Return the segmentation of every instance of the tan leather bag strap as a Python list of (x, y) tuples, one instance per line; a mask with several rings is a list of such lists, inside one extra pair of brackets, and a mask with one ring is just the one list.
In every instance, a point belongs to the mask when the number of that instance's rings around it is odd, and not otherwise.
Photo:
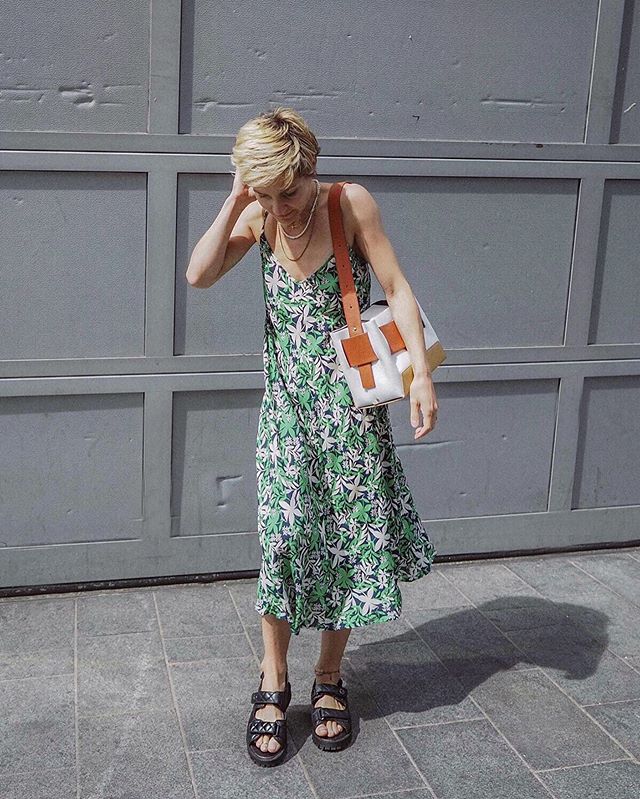
[(368, 334), (363, 329), (358, 300), (353, 277), (353, 272), (344, 230), (340, 204), (340, 196), (344, 185), (351, 181), (341, 181), (332, 183), (328, 197), (328, 206), (330, 227), (343, 307), (350, 337), (342, 342), (349, 363), (358, 368), (363, 388), (367, 389), (375, 387), (375, 382), (371, 364), (378, 359), (371, 345)]

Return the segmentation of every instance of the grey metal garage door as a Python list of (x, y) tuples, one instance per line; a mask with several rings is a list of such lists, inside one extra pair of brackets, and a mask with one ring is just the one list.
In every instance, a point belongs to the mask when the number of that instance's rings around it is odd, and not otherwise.
[(613, 544), (640, 540), (639, 402), (640, 398), (640, 179), (640, 14), (637, 3), (594, 0), (366, 3), (334, 2), (235, 2), (119, 0), (105, 5), (79, 0), (73, 3), (5, 3), (0, 38), (0, 195), (2, 226), (0, 257), (0, 587), (257, 569), (255, 434), (263, 384), (261, 347), (264, 310), (257, 248), (210, 290), (189, 287), (184, 275), (192, 247), (213, 220), (231, 186), (229, 156), (235, 130), (248, 118), (275, 105), (291, 105), (305, 115), (321, 140), (321, 178), (359, 181), (374, 193), (403, 268), (450, 355), (436, 374), (440, 421), (434, 433), (413, 443), (407, 402), (391, 406), (396, 443), (427, 527), (441, 556)]

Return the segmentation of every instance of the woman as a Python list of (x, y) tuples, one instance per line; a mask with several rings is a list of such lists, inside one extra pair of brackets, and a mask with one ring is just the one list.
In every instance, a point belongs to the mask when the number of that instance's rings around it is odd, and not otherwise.
[[(264, 645), (260, 688), (252, 697), (253, 708), (247, 729), (248, 754), (260, 765), (274, 765), (284, 757), (287, 739), (286, 711), (291, 695), (286, 661), (290, 635), (305, 626), (323, 630), (312, 692), (312, 739), (322, 750), (344, 749), (352, 736), (346, 689), (340, 676), (340, 664), (351, 628), (398, 618), (402, 606), (398, 580), (412, 581), (429, 573), (435, 552), (419, 517), (393, 443), (388, 406), (356, 409), (345, 379), (338, 371), (329, 331), (345, 324), (329, 224), (327, 200), (331, 184), (317, 181), (316, 164), (320, 149), (316, 138), (301, 116), (291, 108), (279, 108), (248, 121), (238, 132), (231, 159), (236, 169), (232, 190), (211, 227), (194, 248), (186, 276), (191, 286), (211, 287), (257, 243), (261, 254), (265, 306), (264, 349), (265, 390), (259, 416), (256, 455), (259, 536), (263, 554), (255, 608), (261, 614)], [(343, 187), (340, 205), (360, 309), (369, 305), (371, 266), (385, 294), (411, 358), (414, 376), (410, 389), (410, 419), (418, 440), (434, 428), (438, 408), (416, 302), (383, 229), (377, 202), (363, 186), (351, 182)]]

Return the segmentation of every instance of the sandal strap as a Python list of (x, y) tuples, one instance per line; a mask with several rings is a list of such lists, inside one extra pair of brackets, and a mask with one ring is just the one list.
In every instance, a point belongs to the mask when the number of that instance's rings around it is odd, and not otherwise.
[(254, 704), (272, 704), (277, 705), (285, 713), (287, 706), (288, 691), (275, 691), (259, 690), (252, 693), (251, 698), (251, 702)]
[(351, 717), (348, 711), (343, 711), (326, 708), (318, 708), (312, 711), (311, 720), (312, 727), (315, 735), (319, 735), (317, 728), (321, 725), (327, 725), (329, 721), (333, 721), (341, 725), (344, 731), (338, 735), (349, 734), (351, 731)]
[(311, 700), (313, 705), (319, 698), (325, 695), (329, 695), (341, 701), (346, 704), (348, 696), (348, 690), (342, 683), (342, 679), (341, 677), (338, 684), (328, 683), (315, 683), (312, 689)]
[(250, 742), (254, 741), (262, 735), (269, 735), (275, 737), (283, 745), (286, 741), (286, 719), (280, 719), (273, 721), (267, 721), (256, 718), (250, 721), (248, 730), (251, 737)]
[(319, 707), (312, 710), (312, 718), (314, 727), (325, 720), (337, 720), (342, 724), (343, 720), (347, 722), (351, 722), (351, 715), (349, 711), (330, 708)]

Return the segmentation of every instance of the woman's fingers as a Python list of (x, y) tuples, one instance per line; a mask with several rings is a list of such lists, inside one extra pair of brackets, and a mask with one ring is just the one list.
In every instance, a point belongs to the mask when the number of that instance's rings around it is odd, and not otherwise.
[[(419, 438), (431, 431), (435, 428), (437, 421), (437, 405), (431, 408), (426, 414), (422, 412), (423, 422), (422, 426), (416, 429), (414, 436), (414, 440)], [(417, 407), (415, 418), (414, 417), (413, 400), (412, 404), (411, 423), (415, 428), (419, 422), (418, 411)], [(416, 401), (416, 407), (418, 404)]]
[(414, 428), (418, 426), (420, 422), (419, 408), (419, 404), (416, 398), (410, 398), (410, 420), (411, 424)]

